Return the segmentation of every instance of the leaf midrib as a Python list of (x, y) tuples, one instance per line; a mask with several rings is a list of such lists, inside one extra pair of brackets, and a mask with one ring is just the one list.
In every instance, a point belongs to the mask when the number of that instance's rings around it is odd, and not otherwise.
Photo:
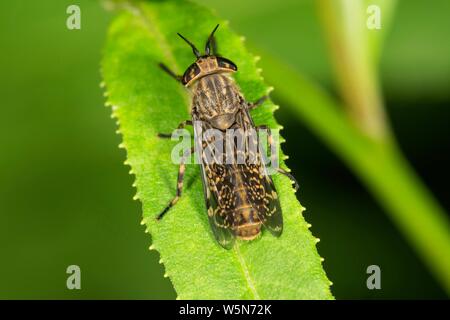
[(234, 252), (236, 255), (244, 275), (244, 277), (247, 283), (247, 286), (249, 290), (253, 295), (254, 299), (260, 300), (261, 299), (258, 293), (254, 284), (254, 282), (251, 276), (248, 268), (244, 258), (241, 253), (239, 249), (239, 244), (240, 243), (236, 242), (233, 248)]

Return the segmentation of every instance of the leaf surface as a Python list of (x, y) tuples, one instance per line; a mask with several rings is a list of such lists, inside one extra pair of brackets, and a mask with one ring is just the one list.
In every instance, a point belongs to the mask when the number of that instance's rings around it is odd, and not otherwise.
[[(194, 43), (202, 50), (208, 34), (217, 23), (221, 24), (216, 36), (219, 53), (235, 62), (240, 69), (234, 76), (247, 101), (254, 101), (268, 93), (271, 89), (264, 83), (256, 64), (256, 59), (245, 49), (242, 39), (230, 30), (227, 23), (216, 17), (207, 9), (186, 1), (168, 1), (163, 2), (134, 2), (125, 6), (127, 10), (122, 11), (113, 22), (109, 31), (102, 62), (102, 72), (106, 88), (107, 104), (111, 106), (123, 138), (122, 146), (127, 150), (127, 162), (136, 178), (137, 198), (142, 202), (144, 222), (153, 239), (152, 249), (158, 250), (168, 275), (181, 299), (332, 299), (329, 284), (316, 248), (317, 239), (313, 237), (302, 215), (303, 208), (298, 201), (289, 178), (277, 175), (273, 177), (280, 199), (284, 220), (284, 230), (281, 238), (274, 238), (266, 229), (260, 238), (251, 242), (238, 241), (232, 250), (225, 250), (217, 244), (209, 227), (201, 182), (199, 165), (187, 165), (183, 195), (179, 202), (171, 209), (161, 221), (156, 221), (155, 217), (175, 194), (178, 166), (171, 161), (172, 148), (178, 142), (157, 138), (159, 132), (172, 132), (180, 122), (189, 118), (190, 100), (188, 91), (163, 72), (156, 64), (163, 62), (180, 75), (195, 60), (192, 51), (175, 33), (180, 32)], [(279, 127), (273, 116), (273, 111), (277, 108), (271, 101), (267, 101), (251, 113), (257, 125), (265, 124), (274, 129)]]

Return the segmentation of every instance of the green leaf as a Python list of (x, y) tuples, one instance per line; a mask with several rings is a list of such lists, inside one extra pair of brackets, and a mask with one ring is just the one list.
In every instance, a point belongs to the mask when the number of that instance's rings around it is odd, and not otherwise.
[[(231, 31), (226, 22), (216, 17), (208, 10), (192, 3), (181, 1), (162, 2), (136, 2), (127, 6), (129, 10), (120, 13), (110, 27), (102, 64), (102, 71), (107, 90), (107, 104), (112, 106), (113, 117), (118, 119), (119, 130), (123, 137), (122, 145), (127, 151), (127, 161), (136, 177), (137, 197), (142, 201), (144, 221), (154, 243), (150, 248), (159, 251), (168, 275), (181, 299), (332, 299), (330, 283), (325, 274), (316, 247), (318, 240), (312, 236), (302, 215), (303, 208), (297, 200), (290, 181), (287, 177), (274, 176), (274, 180), (281, 202), (285, 224), (283, 235), (277, 239), (265, 230), (260, 238), (251, 242), (237, 242), (233, 249), (225, 250), (216, 243), (208, 223), (198, 165), (187, 165), (184, 192), (180, 200), (161, 221), (156, 221), (155, 217), (175, 194), (177, 166), (171, 162), (171, 151), (176, 142), (158, 138), (157, 133), (170, 132), (183, 120), (189, 119), (189, 96), (188, 91), (160, 70), (156, 63), (163, 62), (180, 74), (195, 60), (189, 47), (175, 35), (179, 31), (201, 48), (211, 30), (217, 23), (221, 24), (217, 34), (218, 52), (234, 61), (240, 69), (234, 77), (247, 100), (254, 101), (270, 91), (262, 79), (256, 66), (256, 59), (244, 48), (242, 39)], [(256, 124), (266, 124), (273, 128), (280, 128), (273, 116), (273, 111), (277, 108), (270, 100), (252, 112)]]

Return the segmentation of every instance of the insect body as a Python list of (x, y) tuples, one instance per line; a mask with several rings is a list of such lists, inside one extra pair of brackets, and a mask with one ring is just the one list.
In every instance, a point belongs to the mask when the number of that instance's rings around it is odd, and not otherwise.
[[(271, 142), (270, 129), (265, 126), (255, 127), (248, 110), (260, 105), (264, 98), (255, 103), (246, 102), (230, 75), (237, 70), (236, 65), (229, 60), (211, 53), (211, 47), (218, 24), (209, 37), (205, 49), (205, 55), (201, 55), (195, 46), (188, 40), (179, 34), (191, 47), (197, 59), (186, 71), (183, 76), (177, 76), (164, 65), (160, 65), (164, 70), (192, 91), (192, 107), (191, 112), (192, 120), (187, 120), (180, 124), (178, 128), (182, 128), (187, 125), (199, 124), (194, 126), (195, 140), (199, 141), (200, 131), (214, 130), (220, 134), (214, 136), (214, 141), (222, 140), (225, 144), (225, 149), (232, 150), (234, 155), (231, 162), (220, 158), (207, 159), (206, 152), (201, 154), (201, 168), (208, 218), (215, 237), (219, 244), (225, 248), (232, 248), (235, 238), (246, 240), (252, 240), (260, 234), (262, 224), (275, 236), (280, 236), (283, 228), (282, 214), (277, 193), (271, 178), (268, 174), (261, 155), (258, 149), (250, 148), (248, 141), (239, 148), (226, 139), (228, 130), (240, 131), (245, 136), (250, 132), (254, 132), (258, 129), (264, 129), (269, 130), (269, 145)], [(181, 195), (185, 168), (184, 161), (192, 151), (185, 153), (181, 162), (178, 177), (177, 195), (157, 217), (159, 219), (176, 203)], [(210, 141), (200, 139), (202, 148), (206, 150), (211, 149)], [(279, 172), (293, 178), (288, 172), (278, 168)], [(249, 138), (257, 145), (257, 137), (254, 135)], [(235, 161), (241, 155), (244, 161)], [(171, 137), (166, 134), (160, 134), (161, 137)]]

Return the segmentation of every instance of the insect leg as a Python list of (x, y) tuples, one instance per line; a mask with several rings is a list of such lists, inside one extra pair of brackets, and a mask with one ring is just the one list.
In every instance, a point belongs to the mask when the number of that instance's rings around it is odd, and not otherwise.
[(251, 103), (248, 103), (247, 108), (249, 110), (255, 109), (257, 107), (263, 104), (268, 98), (268, 96), (266, 95), (264, 96), (263, 96), (256, 101)]
[[(192, 127), (192, 121), (190, 120), (185, 120), (178, 125), (177, 129), (184, 129), (187, 125), (191, 125)], [(167, 133), (160, 133), (159, 132), (158, 137), (163, 138), (171, 138), (172, 135)]]
[(296, 192), (299, 188), (299, 185), (297, 181), (293, 175), (285, 170), (286, 169), (280, 168), (276, 168), (277, 172), (282, 174), (286, 176), (292, 181), (294, 182), (295, 186), (295, 190)]
[(168, 67), (164, 64), (163, 63), (159, 63), (159, 67), (168, 74), (176, 80), (176, 81), (181, 83), (182, 79), (182, 76), (176, 74)]
[[(280, 173), (286, 176), (292, 181), (294, 182), (295, 186), (295, 191), (299, 190), (299, 185), (297, 181), (293, 176), (293, 175), (288, 172), (285, 169), (278, 167), (276, 169), (278, 173)], [(257, 127), (258, 130), (261, 129), (267, 130), (268, 134), (268, 143), (271, 151), (272, 150), (274, 149), (272, 147), (274, 142), (272, 136), (271, 130), (268, 126), (264, 125), (262, 125)], [(276, 155), (276, 154), (271, 152), (271, 161), (272, 165), (276, 160), (277, 162)]]
[(166, 207), (155, 219), (160, 220), (169, 209), (175, 205), (178, 201), (182, 194), (183, 182), (185, 170), (185, 163), (187, 159), (194, 151), (194, 146), (190, 149), (185, 151), (181, 160), (178, 173), (177, 186), (176, 196), (172, 199)]

